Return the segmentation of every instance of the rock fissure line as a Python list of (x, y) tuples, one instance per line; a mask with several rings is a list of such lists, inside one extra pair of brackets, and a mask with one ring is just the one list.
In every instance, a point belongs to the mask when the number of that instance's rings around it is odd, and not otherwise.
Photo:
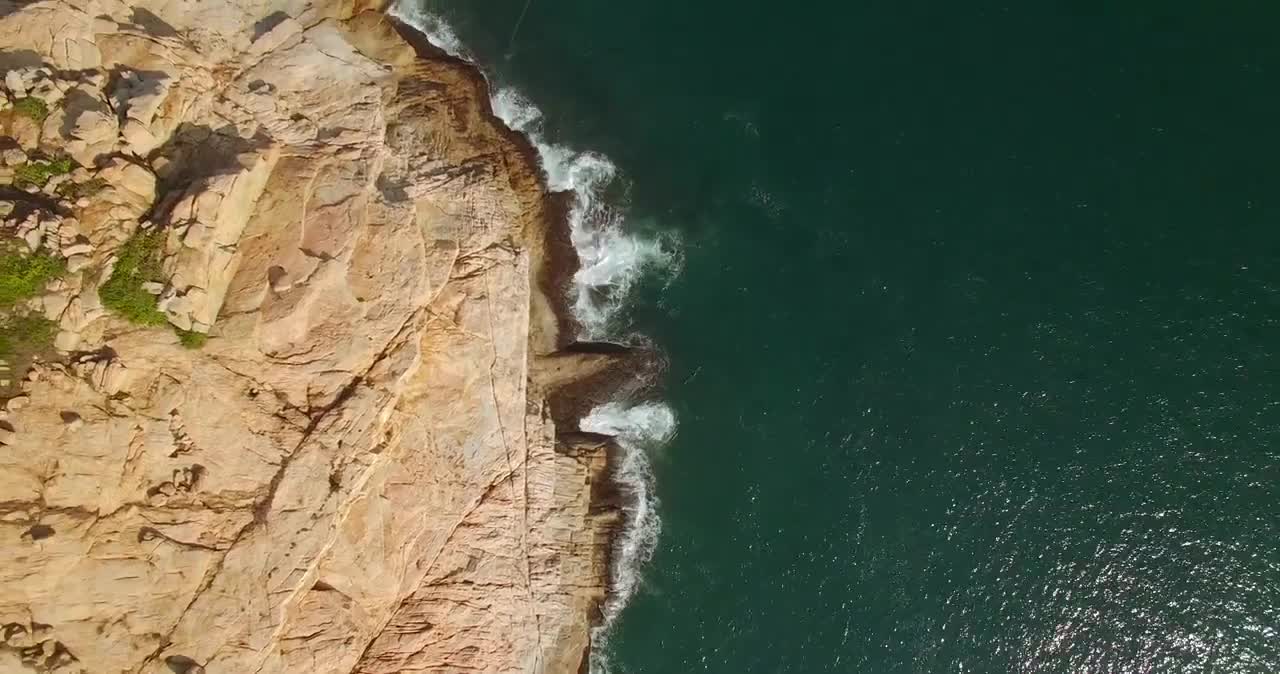
[[(618, 514), (592, 492), (607, 473), (606, 443), (566, 445), (557, 410), (565, 388), (623, 362), (607, 356), (546, 358), (564, 344), (557, 301), (542, 295), (548, 242), (560, 222), (532, 150), (493, 116), (482, 77), (468, 66), (433, 52), (362, 0), (178, 0), (160, 5), (122, 0), (86, 13), (68, 3), (48, 0), (0, 15), (0, 60), (10, 51), (39, 56), (1, 74), (0, 218), (24, 253), (60, 256), (67, 269), (17, 308), (43, 314), (53, 326), (52, 344), (10, 366), (0, 390), (0, 531), (13, 545), (0, 546), (0, 624), (43, 625), (39, 643), (59, 644), (38, 666), (49, 672), (393, 674), (400, 671), (577, 672), (606, 591), (608, 542)], [(99, 292), (138, 231), (151, 233), (158, 265), (128, 297), (147, 320), (135, 325)], [(67, 156), (72, 170), (42, 186), (14, 187), (19, 167), (41, 156)], [(31, 669), (16, 655), (31, 642), (14, 628), (1, 636), (0, 672)], [(22, 113), (34, 96), (49, 110), (46, 121)]]

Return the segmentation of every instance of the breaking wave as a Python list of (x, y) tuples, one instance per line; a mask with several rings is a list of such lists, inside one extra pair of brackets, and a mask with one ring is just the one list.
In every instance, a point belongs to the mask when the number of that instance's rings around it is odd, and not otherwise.
[(676, 416), (669, 406), (658, 401), (630, 405), (615, 402), (596, 407), (579, 422), (582, 431), (614, 436), (622, 454), (622, 460), (615, 470), (614, 479), (622, 487), (625, 497), (624, 512), (626, 525), (614, 544), (610, 583), (611, 592), (603, 608), (603, 622), (592, 633), (591, 672), (608, 672), (607, 645), (609, 629), (638, 587), (640, 580), (640, 571), (653, 555), (661, 530), (661, 521), (657, 513), (658, 501), (653, 491), (654, 477), (647, 452), (668, 442), (675, 434), (677, 426)]
[[(568, 305), (581, 330), (580, 338), (591, 340), (608, 339), (619, 328), (618, 319), (633, 288), (649, 271), (679, 272), (679, 242), (671, 236), (648, 236), (626, 231), (622, 209), (605, 198), (605, 192), (618, 178), (618, 169), (606, 156), (593, 152), (580, 152), (548, 140), (543, 132), (541, 111), (512, 87), (490, 87), (492, 111), (510, 128), (524, 134), (536, 149), (550, 190), (573, 194), (569, 216), (570, 238), (581, 264), (573, 279)], [(615, 437), (622, 459), (614, 469), (614, 478), (624, 495), (624, 526), (614, 542), (609, 596), (603, 609), (603, 623), (592, 632), (591, 672), (608, 671), (606, 646), (610, 627), (639, 587), (641, 569), (654, 553), (661, 527), (648, 452), (672, 439), (678, 421), (670, 406), (660, 402), (630, 403), (616, 402), (595, 407), (579, 424), (581, 430)], [(398, 0), (390, 14), (423, 34), (433, 45), (458, 58), (475, 62), (449, 25), (420, 6), (421, 0)]]
[[(569, 215), (570, 237), (580, 262), (580, 269), (574, 275), (569, 303), (571, 312), (581, 327), (581, 338), (592, 340), (608, 339), (633, 287), (649, 271), (678, 269), (678, 244), (671, 235), (654, 237), (626, 231), (622, 211), (605, 198), (605, 191), (618, 177), (617, 167), (605, 156), (594, 152), (580, 152), (548, 141), (543, 132), (541, 111), (514, 88), (490, 86), (493, 113), (510, 128), (525, 135), (537, 150), (549, 189), (574, 195)], [(474, 61), (448, 23), (419, 7), (418, 0), (399, 0), (391, 11), (392, 16), (420, 31), (435, 46), (458, 58)]]

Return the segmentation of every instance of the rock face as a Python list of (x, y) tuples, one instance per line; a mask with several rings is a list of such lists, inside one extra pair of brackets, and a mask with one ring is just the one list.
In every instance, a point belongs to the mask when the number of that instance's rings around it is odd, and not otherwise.
[[(558, 435), (548, 404), (574, 366), (539, 284), (551, 214), (532, 153), (491, 115), (479, 75), (446, 57), (416, 51), (373, 3), (348, 0), (0, 0), (0, 59), (6, 98), (0, 117), (6, 167), (34, 156), (69, 156), (80, 168), (52, 188), (5, 191), (7, 235), (63, 255), (68, 271), (31, 304), (58, 324), (57, 355), (29, 369), (0, 418), (0, 672), (176, 673), (575, 672), (584, 666), (590, 624), (604, 595), (610, 534), (619, 517), (607, 498), (607, 438)], [(132, 325), (103, 308), (98, 293), (127, 239), (142, 230), (159, 233), (166, 281), (146, 286), (176, 328), (210, 335), (201, 350), (183, 348), (173, 330)], [(45, 120), (18, 113), (28, 98), (44, 101)], [(63, 182), (95, 188), (91, 194), (68, 194)]]

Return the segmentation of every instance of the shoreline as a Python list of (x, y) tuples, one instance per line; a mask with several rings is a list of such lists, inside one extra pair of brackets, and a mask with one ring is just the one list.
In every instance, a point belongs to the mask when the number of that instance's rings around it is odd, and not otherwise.
[[(550, 192), (541, 166), (537, 149), (526, 135), (509, 127), (494, 112), (491, 102), (491, 89), (487, 78), (477, 65), (453, 55), (431, 43), (426, 35), (390, 12), (395, 3), (389, 1), (380, 12), (421, 60), (447, 63), (461, 73), (480, 95), (476, 97), (483, 105), (482, 114), (522, 158), (529, 172), (536, 176), (540, 193), (536, 199), (542, 214), (534, 220), (542, 223), (542, 231), (534, 234), (538, 244), (529, 249), (534, 258), (535, 296), (532, 309), (531, 328), (538, 328), (535, 353), (551, 353), (571, 344), (576, 324), (563, 298), (580, 263), (570, 240), (567, 222), (570, 194)], [(555, 326), (551, 332), (547, 326)]]
[(662, 387), (661, 380), (667, 364), (664, 354), (648, 340), (637, 346), (610, 342), (578, 341), (574, 335), (582, 328), (571, 312), (569, 297), (573, 279), (582, 264), (571, 239), (570, 214), (574, 192), (551, 190), (534, 141), (525, 133), (509, 127), (493, 110), (491, 85), (479, 65), (452, 54), (430, 42), (428, 36), (393, 13), (394, 0), (389, 0), (380, 11), (420, 59), (447, 62), (462, 72), (479, 93), (484, 116), (504, 136), (537, 177), (541, 230), (528, 236), (532, 266), (530, 321), (530, 399), (535, 393), (546, 400), (556, 431), (555, 451), (572, 457), (595, 452), (603, 454), (604, 466), (590, 486), (590, 513), (605, 520), (602, 574), (596, 580), (605, 590), (588, 615), (589, 633), (577, 673), (590, 673), (595, 631), (604, 626), (606, 608), (615, 595), (614, 576), (619, 550), (631, 525), (627, 513), (640, 497), (620, 476), (626, 451), (616, 436), (581, 431), (579, 424), (593, 408), (623, 399), (638, 403), (653, 400)]
[[(559, 156), (525, 120), (540, 113), (489, 80), (427, 22), (390, 13), (384, 0), (317, 4), (299, 17), (213, 1), (196, 15), (169, 7), (143, 26), (125, 2), (92, 19), (67, 0), (49, 0), (0, 18), (0, 30), (41, 60), (5, 74), (0, 99), (0, 133), (10, 140), (1, 170), (13, 182), (28, 163), (66, 152), (69, 172), (10, 196), (49, 202), (32, 210), (0, 198), (13, 244), (65, 263), (20, 309), (49, 320), (49, 360), (16, 377), (20, 391), (0, 413), (7, 536), (30, 543), (10, 551), (38, 573), (75, 560), (77, 570), (30, 589), (20, 573), (1, 577), (0, 622), (34, 637), (0, 644), (0, 670), (30, 646), (104, 669), (160, 674), (160, 669), (284, 672), (384, 673), (441, 668), (502, 672), (600, 672), (609, 629), (633, 589), (656, 534), (651, 473), (628, 410), (659, 380), (665, 361), (654, 348), (578, 340), (596, 333), (640, 268), (620, 221), (585, 215), (614, 170), (605, 157)], [(48, 124), (12, 111), (32, 94), (49, 109)], [(103, 290), (114, 282), (147, 315), (138, 320)], [(107, 587), (93, 582), (105, 574), (130, 579)], [(95, 546), (111, 546), (107, 558), (82, 555)]]

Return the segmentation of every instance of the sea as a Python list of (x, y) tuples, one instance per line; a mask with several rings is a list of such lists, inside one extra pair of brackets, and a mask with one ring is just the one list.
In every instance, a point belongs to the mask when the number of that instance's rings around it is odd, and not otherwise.
[(393, 12), (447, 51), (476, 64), (489, 78), (494, 112), (537, 146), (548, 186), (572, 197), (567, 226), (583, 264), (566, 299), (583, 339), (657, 343), (670, 361), (660, 399), (620, 399), (590, 411), (581, 426), (620, 439), (628, 525), (616, 543), (611, 596), (593, 640), (592, 674), (1176, 674), (1280, 673), (1280, 193), (1280, 3), (1270, 1), (1104, 0), (850, 0), (793, 4), (758, 0), (401, 0)]

